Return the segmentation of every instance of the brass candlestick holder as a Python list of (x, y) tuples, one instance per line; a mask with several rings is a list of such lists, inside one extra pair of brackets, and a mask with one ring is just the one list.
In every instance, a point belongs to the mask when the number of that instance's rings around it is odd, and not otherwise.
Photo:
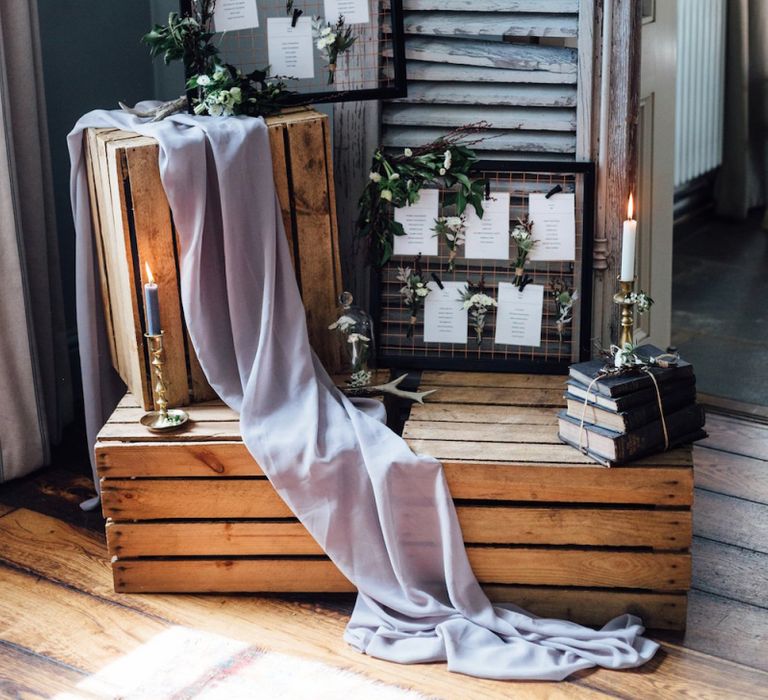
[(633, 345), (634, 335), (634, 301), (629, 301), (630, 296), (634, 290), (635, 280), (625, 281), (619, 279), (619, 291), (613, 296), (613, 301), (621, 306), (621, 312), (619, 338), (618, 347), (623, 350), (627, 343)]
[(150, 362), (155, 381), (153, 390), (156, 409), (145, 414), (140, 420), (141, 424), (153, 432), (165, 432), (177, 429), (186, 423), (190, 417), (184, 410), (176, 408), (169, 409), (166, 396), (167, 390), (163, 372), (164, 364), (163, 331), (158, 334), (145, 333), (149, 346)]

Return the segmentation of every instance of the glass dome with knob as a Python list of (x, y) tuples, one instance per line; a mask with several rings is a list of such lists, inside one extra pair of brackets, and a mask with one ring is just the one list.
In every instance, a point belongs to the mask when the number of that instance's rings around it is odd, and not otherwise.
[(353, 294), (345, 290), (339, 297), (340, 309), (340, 314), (337, 320), (329, 326), (329, 330), (335, 330), (343, 336), (345, 341), (345, 351), (349, 367), (350, 377), (348, 382), (351, 387), (360, 387), (370, 385), (372, 377), (372, 371), (368, 365), (373, 356), (374, 342), (374, 331), (372, 318), (366, 311), (354, 304)]

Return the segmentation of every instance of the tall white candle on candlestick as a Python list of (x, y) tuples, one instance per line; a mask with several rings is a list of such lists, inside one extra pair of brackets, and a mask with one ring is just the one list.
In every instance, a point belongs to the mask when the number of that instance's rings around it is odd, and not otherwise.
[(633, 199), (630, 193), (628, 204), (627, 217), (623, 224), (621, 268), (620, 281), (629, 282), (633, 281), (635, 277), (635, 260), (636, 240), (637, 222), (633, 217)]

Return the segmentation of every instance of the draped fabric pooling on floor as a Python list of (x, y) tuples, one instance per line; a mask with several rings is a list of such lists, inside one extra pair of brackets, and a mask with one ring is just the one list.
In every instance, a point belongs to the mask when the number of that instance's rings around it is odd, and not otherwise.
[(617, 669), (639, 666), (652, 657), (659, 645), (642, 637), (642, 622), (629, 614), (618, 617), (598, 631), (565, 621), (537, 618), (514, 606), (492, 607), (469, 566), (457, 517), (440, 463), (429, 457), (414, 455), (404, 441), (386, 427), (379, 402), (361, 400), (354, 403), (337, 390), (309, 347), (303, 306), (295, 280), (274, 187), (267, 129), (262, 119), (174, 116), (156, 124), (119, 112), (97, 111), (84, 115), (68, 138), (72, 165), (72, 201), (77, 230), (78, 326), (91, 440), (119, 398), (111, 367), (97, 284), (82, 137), (86, 127), (116, 127), (156, 138), (160, 145), (160, 172), (180, 239), (181, 290), (184, 313), (197, 356), (212, 387), (240, 417), (243, 440), (277, 491), (337, 566), (359, 588), (358, 598), (344, 637), (360, 652), (399, 663), (446, 661), (450, 670), (486, 678), (561, 680), (576, 671), (597, 665)]

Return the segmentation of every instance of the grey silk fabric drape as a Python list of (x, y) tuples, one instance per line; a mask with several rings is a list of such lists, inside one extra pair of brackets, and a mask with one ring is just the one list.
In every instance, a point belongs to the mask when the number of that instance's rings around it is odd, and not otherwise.
[(0, 388), (2, 395), (0, 406), (0, 482), (21, 476), (48, 462), (50, 444), (58, 439), (62, 427), (71, 417), (71, 390), (54, 215), (36, 11), (36, 2), (1, 2), (0, 7)]
[[(359, 651), (403, 664), (447, 660), (450, 670), (495, 679), (562, 679), (575, 671), (597, 665), (620, 669), (640, 665), (654, 654), (658, 645), (642, 637), (640, 620), (622, 615), (598, 631), (567, 622), (534, 618), (516, 608), (492, 608), (471, 571), (441, 465), (432, 458), (415, 456), (403, 441), (383, 424), (380, 406), (371, 401), (355, 406), (336, 389), (309, 348), (303, 306), (297, 289), (274, 189), (267, 131), (263, 120), (246, 118), (202, 118), (179, 115), (154, 126), (117, 112), (93, 112), (82, 119), (69, 139), (73, 163), (73, 202), (79, 236), (84, 298), (93, 295), (93, 264), (80, 131), (87, 126), (118, 126), (158, 138), (160, 145), (160, 170), (181, 242), (181, 286), (183, 307), (194, 346), (208, 380), (225, 402), (240, 413), (243, 440), (278, 492), (344, 574), (358, 587), (359, 596), (344, 637)], [(90, 357), (92, 379), (109, 356), (104, 350), (100, 357)], [(82, 322), (94, 329), (98, 323), (92, 308)]]

